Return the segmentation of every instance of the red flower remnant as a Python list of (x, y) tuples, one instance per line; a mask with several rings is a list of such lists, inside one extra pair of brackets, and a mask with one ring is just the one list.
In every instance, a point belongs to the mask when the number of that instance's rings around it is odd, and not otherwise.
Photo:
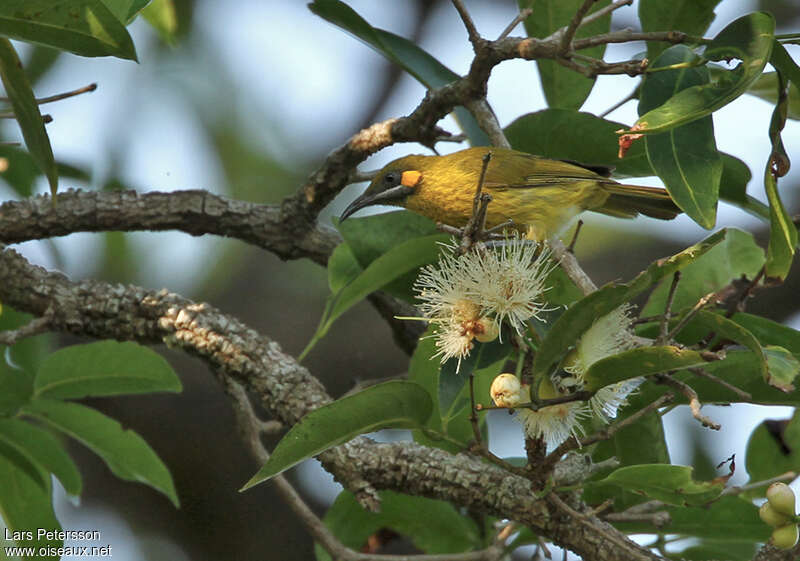
[(618, 158), (623, 158), (634, 142), (643, 136), (643, 134), (631, 134), (635, 131), (644, 129), (647, 127), (647, 123), (640, 123), (634, 125), (627, 134), (623, 128), (614, 132), (621, 135), (618, 140), (619, 146)]

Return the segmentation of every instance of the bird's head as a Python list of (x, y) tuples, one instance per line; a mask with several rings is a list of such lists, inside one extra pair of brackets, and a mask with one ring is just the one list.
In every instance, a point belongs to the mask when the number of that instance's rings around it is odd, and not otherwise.
[(415, 189), (422, 179), (422, 173), (412, 162), (414, 155), (393, 161), (378, 172), (364, 193), (350, 204), (341, 214), (340, 221), (343, 221), (357, 211), (368, 206), (377, 205), (404, 206), (408, 196), (414, 193)]

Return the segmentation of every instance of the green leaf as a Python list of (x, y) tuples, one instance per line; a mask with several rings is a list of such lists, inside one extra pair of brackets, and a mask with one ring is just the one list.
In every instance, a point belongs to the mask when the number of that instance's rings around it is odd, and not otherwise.
[(705, 366), (706, 362), (698, 352), (674, 346), (662, 346), (660, 347), (645, 347), (634, 349), (604, 358), (592, 364), (585, 374), (586, 384), (585, 390), (595, 391), (606, 386), (625, 380), (642, 376), (646, 376), (668, 371), (687, 368)]
[[(31, 155), (28, 151), (11, 146), (0, 145), (0, 157), (8, 160), (8, 166), (5, 172), (0, 172), (0, 180), (5, 181), (22, 199), (32, 196), (34, 183), (43, 172), (39, 168)], [(61, 162), (56, 162), (57, 172), (58, 177), (66, 177), (88, 183), (90, 179), (88, 172)]]
[(764, 175), (764, 183), (770, 210), (770, 238), (767, 251), (766, 270), (766, 276), (783, 280), (788, 275), (794, 256), (794, 252), (798, 242), (798, 236), (797, 229), (782, 202), (778, 193), (776, 180), (772, 172), (770, 163), (767, 163)]
[(382, 288), (393, 280), (410, 271), (416, 271), (419, 267), (437, 260), (441, 248), (437, 244), (447, 238), (437, 235), (411, 239), (396, 246), (380, 257), (371, 262), (361, 273), (329, 298), (318, 328), (311, 340), (300, 356), (301, 360), (312, 348), (315, 344), (325, 336), (335, 320), (371, 293)]
[(598, 483), (615, 485), (626, 490), (645, 495), (655, 500), (678, 506), (696, 506), (703, 505), (719, 497), (724, 487), (724, 482), (697, 482), (692, 479), (692, 467), (662, 464), (645, 465), (628, 466), (617, 469)]
[[(420, 497), (414, 497), (390, 491), (380, 491), (381, 512), (365, 511), (349, 491), (342, 491), (326, 513), (324, 523), (342, 544), (356, 551), (360, 550), (371, 535), (384, 528), (388, 528), (410, 539), (416, 548), (428, 554), (457, 554), (475, 550), (481, 547), (479, 530), (473, 520), (459, 513), (449, 502)], [(314, 548), (318, 561), (327, 561), (332, 558), (318, 543)]]
[(405, 210), (401, 210), (356, 218), (350, 218), (343, 222), (336, 222), (337, 228), (361, 267), (365, 268), (373, 261), (395, 246), (412, 239), (436, 234), (438, 231), (434, 222), (426, 217)]
[(768, 364), (768, 370), (767, 381), (770, 385), (788, 393), (795, 389), (793, 383), (795, 379), (800, 371), (800, 361), (791, 353), (782, 347), (776, 346), (767, 346), (764, 351)]
[(758, 339), (744, 327), (720, 314), (709, 311), (701, 310), (694, 317), (690, 323), (701, 326), (706, 333), (713, 332), (719, 337), (733, 341), (749, 349), (754, 355), (757, 361), (758, 370), (762, 378), (766, 380), (768, 375), (767, 358)]
[[(553, 60), (536, 60), (542, 85), (548, 106), (552, 108), (579, 109), (583, 104), (594, 86), (595, 80), (559, 64)], [(584, 0), (519, 0), (520, 8), (532, 7), (532, 14), (523, 22), (529, 37), (543, 38), (568, 25)], [(611, 17), (607, 15), (578, 29), (575, 38), (583, 38), (609, 32)], [(602, 60), (606, 45), (596, 47), (582, 50), (581, 54)], [(611, 0), (603, 0), (595, 2), (589, 14), (608, 5)]]
[[(51, 500), (51, 488), (43, 489), (39, 482), (24, 472), (17, 469), (15, 465), (0, 454), (0, 479), (3, 483), (0, 487), (0, 513), (14, 543), (21, 547), (31, 547), (38, 553), (40, 548), (58, 548), (63, 544), (63, 540), (38, 539), (37, 529), (56, 530), (61, 529), (54, 512)], [(59, 556), (38, 554), (28, 558), (42, 560), (57, 560)]]
[(58, 174), (50, 142), (31, 86), (23, 70), (22, 65), (13, 46), (7, 38), (0, 37), (0, 78), (10, 102), (16, 119), (20, 127), (27, 148), (40, 170), (47, 176), (51, 193), (55, 195), (58, 184)]
[(720, 32), (706, 48), (702, 56), (709, 60), (737, 59), (743, 61), (733, 70), (721, 75), (719, 79), (708, 84), (693, 86), (681, 91), (662, 105), (644, 114), (636, 121), (635, 132), (641, 134), (661, 133), (705, 116), (726, 105), (744, 93), (759, 76), (769, 60), (774, 40), (774, 18), (766, 12), (755, 12), (737, 19)]
[(141, 11), (141, 13), (145, 20), (156, 30), (163, 41), (167, 44), (173, 46), (176, 44), (176, 37), (178, 29), (177, 15), (174, 0), (154, 0)]
[[(552, 108), (521, 116), (506, 127), (505, 134), (514, 149), (554, 159), (567, 159), (589, 164), (595, 164), (615, 166), (614, 175), (618, 177), (638, 177), (655, 175), (642, 143), (634, 143), (623, 160), (618, 158), (617, 130), (627, 128), (624, 124), (603, 119), (594, 115), (573, 110)], [(575, 130), (581, 131), (581, 142), (575, 142)]]
[[(646, 135), (645, 142), (648, 159), (665, 185), (672, 198), (684, 212), (704, 228), (712, 228), (715, 224), (718, 195), (723, 166), (715, 141), (712, 119), (710, 115), (657, 135)], [(640, 97), (639, 113), (645, 113), (662, 104), (682, 90), (710, 82), (707, 68), (696, 66), (648, 74), (642, 85)], [(664, 51), (652, 64), (656, 67), (664, 67), (684, 63), (692, 63), (699, 58), (685, 45), (676, 45)]]
[[(657, 531), (684, 536), (693, 536), (715, 540), (720, 540), (724, 543), (742, 545), (742, 542), (765, 542), (769, 537), (771, 528), (762, 522), (758, 516), (758, 508), (749, 501), (735, 496), (723, 496), (709, 505), (697, 507), (667, 507), (666, 511), (670, 514), (671, 523), (666, 527)], [(626, 533), (654, 533), (655, 529), (649, 522), (627, 522), (613, 524)], [(720, 559), (729, 559), (727, 556)]]
[[(755, 428), (747, 442), (745, 461), (745, 466), (751, 482), (764, 481), (791, 471), (800, 472), (800, 413), (795, 412), (791, 419), (785, 420), (765, 420)], [(752, 490), (752, 496), (764, 497), (766, 490), (766, 485)]]
[(132, 41), (125, 27), (101, 0), (4, 0), (0, 5), (0, 34), (11, 38), (40, 44), (71, 52), (84, 56), (114, 56), (125, 59), (136, 60), (136, 52)]
[(24, 456), (31, 462), (47, 472), (51, 473), (56, 476), (69, 494), (76, 496), (80, 494), (82, 485), (80, 474), (75, 464), (57, 439), (49, 432), (33, 425), (17, 419), (0, 419), (0, 440)]
[[(694, 36), (702, 36), (715, 17), (714, 9), (721, 0), (674, 0), (670, 2), (664, 2), (660, 0), (641, 0), (639, 4), (638, 13), (643, 32), (674, 31), (681, 31)], [(650, 40), (647, 44), (647, 56), (650, 61), (655, 60), (667, 47), (667, 43)]]
[[(19, 409), (19, 408), (30, 400), (32, 393), (32, 378), (23, 372), (9, 368), (6, 364), (4, 358), (0, 358), (0, 395), (0, 416), (13, 416)], [(5, 347), (0, 346), (0, 351), (4, 351)]]
[(756, 555), (757, 543), (746, 543), (738, 542), (705, 540), (696, 545), (691, 546), (672, 554), (670, 558), (678, 559), (688, 561), (706, 561), (710, 559), (724, 559), (727, 561), (749, 561)]
[(147, 393), (159, 391), (180, 392), (182, 388), (180, 381), (165, 359), (150, 349), (132, 342), (101, 341), (82, 345), (75, 345), (64, 348), (49, 355), (37, 372), (34, 383), (34, 396), (58, 399), (73, 399), (114, 395)]
[(103, 4), (115, 15), (119, 21), (125, 25), (129, 24), (136, 16), (151, 0), (102, 0)]
[[(349, 6), (338, 0), (316, 0), (308, 7), (312, 12), (333, 24), (347, 31), (402, 68), (429, 89), (435, 89), (457, 80), (459, 76), (411, 41), (384, 30), (373, 27)], [(469, 112), (462, 107), (456, 107), (454, 116), (473, 146), (490, 145), (489, 139)]]
[(760, 342), (763, 346), (772, 345), (784, 347), (797, 357), (800, 358), (800, 331), (761, 316), (741, 312), (735, 314), (731, 319), (752, 333)]
[[(775, 104), (778, 100), (778, 72), (764, 72), (753, 84), (746, 93), (756, 96), (769, 102)], [(798, 82), (792, 81), (790, 84), (788, 94), (788, 109), (787, 114), (788, 118), (795, 120), (800, 119), (800, 89), (798, 89)]]
[(304, 460), (317, 455), (326, 450), (350, 440), (358, 435), (386, 428), (402, 428), (413, 429), (425, 427), (432, 411), (431, 399), (425, 389), (416, 383), (404, 381), (391, 381), (370, 387), (356, 394), (348, 396), (310, 412), (291, 428), (278, 444), (267, 462), (246, 484), (241, 490), (248, 489), (279, 474)]
[[(712, 249), (699, 256), (681, 270), (681, 279), (675, 292), (672, 309), (675, 311), (691, 307), (702, 297), (710, 293), (715, 292), (726, 286), (733, 280), (746, 276), (752, 280), (764, 264), (764, 252), (756, 243), (751, 234), (734, 228), (726, 229), (725, 238)], [(672, 278), (667, 278), (652, 292), (641, 315), (645, 317), (663, 313)]]
[(769, 207), (746, 193), (747, 186), (752, 178), (752, 174), (748, 166), (741, 160), (728, 154), (721, 153), (723, 166), (719, 193), (720, 199), (736, 206), (762, 220), (769, 221)]
[(576, 303), (559, 317), (545, 337), (535, 358), (533, 368), (534, 377), (548, 375), (569, 349), (592, 324), (597, 318), (607, 314), (624, 303), (628, 302), (656, 282), (695, 261), (717, 244), (726, 238), (728, 230), (722, 230), (677, 254), (654, 263), (628, 284), (610, 284), (591, 294)]
[(354, 280), (363, 270), (356, 259), (349, 245), (345, 241), (336, 247), (332, 253), (328, 261), (328, 280), (330, 291), (336, 293), (343, 289), (346, 285)]
[(71, 437), (83, 444), (103, 459), (106, 464), (116, 476), (124, 480), (141, 482), (159, 491), (168, 497), (177, 508), (179, 503), (172, 479), (167, 469), (149, 445), (135, 432), (123, 429), (118, 422), (91, 408), (75, 403), (42, 398), (38, 398), (23, 407), (22, 412)]

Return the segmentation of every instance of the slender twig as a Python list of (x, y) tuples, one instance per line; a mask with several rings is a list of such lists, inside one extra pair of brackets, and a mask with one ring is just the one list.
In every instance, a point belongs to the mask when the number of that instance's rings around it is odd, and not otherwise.
[(583, 293), (587, 295), (597, 290), (597, 287), (579, 265), (574, 255), (568, 251), (560, 239), (553, 237), (548, 242), (554, 257), (559, 263), (562, 268)]
[(476, 99), (472, 99), (465, 102), (464, 105), (475, 118), (483, 131), (486, 132), (493, 146), (504, 148), (511, 148), (510, 144), (506, 138), (502, 128), (492, 108), (484, 97)]
[(477, 31), (475, 24), (466, 8), (461, 0), (451, 0), (454, 6), (458, 12), (467, 31), (469, 40), (472, 44), (474, 49), (477, 50), (482, 42), (482, 39)]
[(666, 393), (645, 407), (637, 411), (626, 418), (608, 426), (593, 434), (579, 440), (573, 437), (571, 437), (560, 445), (547, 456), (540, 466), (540, 469), (547, 470), (557, 462), (567, 453), (573, 450), (585, 447), (600, 441), (607, 440), (613, 437), (617, 432), (634, 423), (646, 415), (671, 402), (674, 398), (674, 394), (670, 393)]
[(584, 0), (583, 4), (582, 4), (573, 16), (565, 31), (561, 38), (559, 51), (565, 55), (570, 50), (570, 46), (581, 23), (586, 15), (597, 0)]
[(721, 425), (713, 421), (701, 413), (701, 409), (702, 405), (696, 392), (687, 384), (668, 375), (655, 375), (655, 379), (657, 383), (670, 386), (678, 391), (688, 399), (691, 412), (693, 417), (705, 427), (714, 430), (721, 430)]
[(630, 101), (638, 98), (641, 83), (635, 87), (631, 93), (626, 96), (606, 110), (599, 114), (600, 118), (604, 118), (608, 115), (621, 107)]
[(576, 227), (569, 245), (567, 248), (567, 252), (574, 254), (574, 250), (580, 231), (584, 224), (583, 220), (578, 220)]
[(595, 391), (580, 391), (554, 398), (544, 399), (534, 402), (528, 402), (517, 405), (511, 408), (507, 407), (491, 406), (480, 406), (478, 410), (509, 409), (529, 409), (533, 411), (537, 411), (550, 406), (561, 404), (587, 400), (594, 396)]
[(41, 105), (42, 104), (54, 102), (94, 91), (98, 88), (95, 82), (84, 87), (51, 96), (36, 99), (36, 102)]
[(768, 479), (755, 482), (740, 486), (727, 487), (722, 491), (721, 495), (735, 495), (762, 487), (768, 486), (776, 482), (790, 482), (795, 480), (799, 475), (793, 471), (789, 471), (785, 473)]
[(672, 43), (676, 44), (688, 42), (692, 43), (705, 44), (709, 43), (711, 40), (700, 37), (691, 36), (685, 33), (677, 31), (655, 32), (636, 32), (630, 29), (624, 29), (604, 34), (574, 40), (572, 44), (573, 49), (577, 51), (605, 44), (630, 42), (639, 41), (656, 41)]
[(634, 0), (617, 0), (617, 1), (597, 10), (594, 12), (585, 16), (578, 27), (581, 27), (587, 25), (622, 7), (628, 6), (633, 3)]
[(530, 8), (523, 8), (517, 15), (501, 33), (496, 40), (499, 41), (507, 37), (513, 30), (517, 25), (526, 19), (532, 14), (533, 10)]
[(669, 324), (672, 308), (677, 287), (680, 281), (681, 275), (680, 271), (675, 271), (669, 290), (660, 324), (659, 335), (656, 340), (656, 344), (660, 346), (665, 345), (669, 341), (668, 336)]
[(737, 312), (744, 312), (746, 308), (746, 301), (753, 293), (764, 276), (766, 270), (766, 266), (762, 266), (758, 273), (745, 289), (742, 293), (737, 301), (736, 306), (731, 307), (726, 314), (727, 319), (731, 317)]
[(690, 311), (686, 313), (669, 333), (666, 340), (673, 340), (679, 332), (687, 325), (692, 318), (716, 296), (716, 292), (711, 292), (700, 298)]
[(693, 374), (699, 377), (707, 379), (725, 388), (734, 393), (744, 401), (752, 401), (752, 396), (751, 394), (708, 372), (702, 368), (689, 368), (688, 370)]
[(41, 334), (49, 330), (52, 314), (49, 313), (41, 317), (33, 319), (23, 326), (15, 330), (0, 331), (0, 345), (11, 346), (23, 339), (33, 336)]

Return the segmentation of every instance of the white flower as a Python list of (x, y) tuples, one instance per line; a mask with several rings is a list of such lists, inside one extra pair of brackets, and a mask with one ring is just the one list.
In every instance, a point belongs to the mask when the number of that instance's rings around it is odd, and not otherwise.
[(474, 296), (486, 313), (495, 316), (499, 324), (505, 319), (519, 334), (524, 330), (528, 320), (533, 317), (541, 320), (540, 313), (550, 310), (542, 300), (542, 295), (547, 289), (545, 281), (555, 265), (549, 256), (549, 250), (539, 244), (514, 235), (507, 238), (498, 250), (475, 251), (479, 265), (472, 269)]
[[(579, 434), (583, 434), (581, 420), (589, 415), (587, 406), (584, 402), (574, 401), (543, 407), (536, 411), (529, 409), (517, 409), (517, 419), (523, 426), (528, 438), (542, 438), (547, 444), (548, 448), (553, 448), (571, 436), (578, 438)], [(540, 399), (550, 399), (562, 395), (548, 379), (544, 379), (540, 384), (539, 391)]]
[[(573, 375), (572, 379), (577, 387), (582, 387), (585, 383), (585, 376), (590, 367), (599, 360), (637, 347), (634, 339), (627, 305), (623, 305), (596, 320), (584, 334), (567, 360), (569, 364), (564, 367), (565, 371)], [(601, 388), (589, 401), (590, 407), (595, 415), (606, 421), (616, 416), (618, 408), (626, 403), (627, 396), (636, 389), (641, 382), (641, 379), (630, 379)]]

